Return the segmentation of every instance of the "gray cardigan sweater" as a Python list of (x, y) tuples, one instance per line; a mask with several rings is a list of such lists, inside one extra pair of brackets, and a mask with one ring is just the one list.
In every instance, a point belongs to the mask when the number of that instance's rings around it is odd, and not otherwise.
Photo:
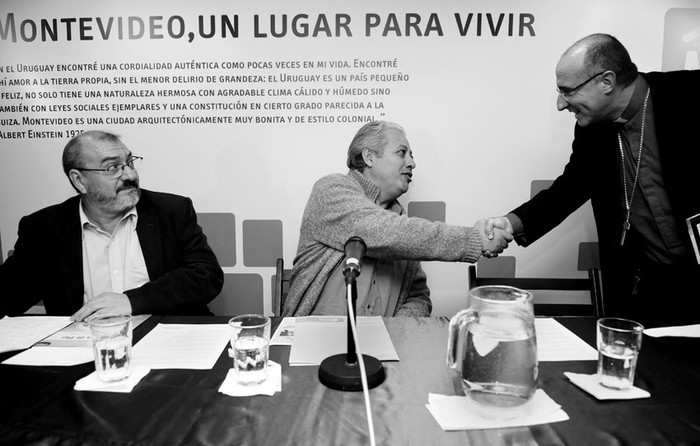
[(329, 276), (344, 257), (344, 244), (350, 236), (360, 236), (367, 245), (366, 255), (378, 259), (406, 259), (408, 263), (393, 316), (429, 316), (432, 308), (425, 274), (420, 264), (420, 260), (475, 262), (481, 254), (481, 240), (476, 228), (447, 225), (441, 222), (433, 222), (420, 218), (407, 216), (399, 203), (395, 202), (389, 211), (375, 203), (381, 190), (357, 170), (350, 170), (347, 175), (334, 174), (323, 177), (314, 185), (303, 215), (297, 254), (293, 266), (290, 288), (283, 312), (283, 316), (304, 316), (311, 313)]

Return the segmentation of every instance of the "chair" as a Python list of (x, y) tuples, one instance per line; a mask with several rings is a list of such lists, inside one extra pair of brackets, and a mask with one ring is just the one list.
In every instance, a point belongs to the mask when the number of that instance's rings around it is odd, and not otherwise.
[(590, 304), (566, 304), (534, 303), (535, 316), (590, 316), (598, 318), (604, 316), (603, 298), (600, 269), (596, 268), (588, 268), (588, 278), (532, 278), (510, 277), (483, 277), (477, 275), (477, 269), (475, 265), (469, 265), (468, 272), (470, 289), (477, 286), (490, 285), (507, 285), (530, 291), (540, 290), (545, 291), (588, 291), (590, 295)]
[(284, 269), (284, 261), (281, 257), (276, 260), (276, 272), (273, 283), (273, 307), (275, 316), (281, 316), (283, 311), (286, 298), (289, 291), (291, 269)]

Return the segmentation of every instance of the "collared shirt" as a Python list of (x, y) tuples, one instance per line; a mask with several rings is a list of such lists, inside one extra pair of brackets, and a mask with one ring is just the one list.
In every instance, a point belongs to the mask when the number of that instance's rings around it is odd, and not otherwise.
[(136, 230), (138, 215), (135, 207), (120, 220), (112, 234), (105, 232), (89, 220), (83, 209), (82, 200), (79, 209), (82, 232), (83, 266), (84, 302), (105, 292), (122, 293), (127, 290), (139, 287), (149, 281), (148, 273)]
[[(356, 305), (356, 316), (381, 316), (390, 317), (394, 315), (407, 265), (406, 260), (376, 259), (365, 256), (362, 260), (361, 272), (356, 281), (357, 300)], [(327, 281), (311, 314), (318, 315), (347, 315), (347, 289), (343, 272), (344, 262), (341, 262), (333, 271)]]
[[(361, 272), (356, 281), (357, 298), (356, 309), (356, 315), (390, 317), (394, 315), (404, 277), (408, 263), (406, 260), (384, 259), (377, 259), (365, 256), (362, 260)], [(346, 285), (343, 272), (344, 262), (341, 262), (332, 272), (328, 278), (311, 313), (315, 315), (347, 315)], [(387, 210), (391, 212), (401, 213), (401, 206), (396, 200)]]
[[(637, 188), (630, 206), (631, 211), (630, 218), (631, 229), (641, 236), (644, 243), (643, 249), (646, 260), (653, 263), (670, 264), (677, 263), (688, 254), (678, 228), (678, 223), (671, 208), (663, 176), (656, 133), (652, 100), (650, 95), (648, 100), (644, 123), (644, 137)], [(630, 102), (621, 116), (622, 121), (627, 120), (621, 128), (620, 133), (624, 155), (624, 163), (628, 200), (631, 196), (638, 160), (644, 103), (648, 88), (646, 80), (639, 76)], [(625, 196), (621, 197), (623, 208)]]

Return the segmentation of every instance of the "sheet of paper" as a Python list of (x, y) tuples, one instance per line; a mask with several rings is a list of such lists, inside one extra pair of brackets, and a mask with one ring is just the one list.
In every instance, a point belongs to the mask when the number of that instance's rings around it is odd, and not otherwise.
[[(61, 347), (92, 347), (91, 333), (89, 326), (86, 322), (74, 322), (57, 332), (41, 340), (34, 345), (36, 347), (44, 346)], [(150, 317), (150, 314), (132, 316), (132, 328), (134, 329)]]
[(692, 325), (663, 327), (645, 329), (643, 334), (653, 337), (662, 337), (666, 336), (673, 337), (700, 337), (700, 324), (696, 324)]
[(565, 361), (588, 360), (598, 360), (598, 355), (597, 350), (592, 347), (557, 321), (551, 318), (535, 318), (535, 326), (537, 338), (538, 354), (538, 361)]
[(52, 334), (70, 324), (70, 316), (20, 316), (18, 317), (5, 317), (0, 320), (0, 353), (29, 348), (38, 341)]
[(230, 342), (229, 327), (225, 324), (159, 324), (133, 347), (133, 359), (135, 365), (143, 365), (153, 369), (211, 369), (215, 364), (226, 344)]
[[(321, 316), (296, 317), (294, 334), (289, 361), (290, 365), (319, 365), (326, 357), (347, 352), (347, 317)], [(357, 329), (361, 353), (372, 356), (381, 361), (398, 361), (399, 359), (385, 325), (381, 317), (357, 317)]]
[(71, 366), (95, 361), (92, 347), (75, 347), (69, 348), (61, 347), (41, 346), (39, 347), (32, 347), (4, 361), (3, 364), (14, 365), (43, 366)]
[(277, 328), (272, 337), (269, 345), (292, 345), (294, 334), (296, 318), (294, 317), (285, 317)]

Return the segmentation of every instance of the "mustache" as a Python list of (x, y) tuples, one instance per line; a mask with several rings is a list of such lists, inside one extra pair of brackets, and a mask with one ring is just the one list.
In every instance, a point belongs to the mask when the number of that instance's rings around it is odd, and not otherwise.
[(118, 186), (117, 192), (118, 192), (129, 189), (138, 189), (139, 186), (137, 181), (131, 180), (125, 180), (119, 188)]

